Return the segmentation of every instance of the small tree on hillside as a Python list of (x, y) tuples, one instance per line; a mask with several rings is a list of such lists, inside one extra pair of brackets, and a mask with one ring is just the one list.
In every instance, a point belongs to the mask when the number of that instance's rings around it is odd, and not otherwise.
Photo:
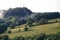
[(27, 30), (30, 28), (26, 27), (24, 29), (25, 31), (29, 31)]
[(11, 32), (10, 28), (12, 27), (9, 27), (8, 26), (7, 33), (11, 33)]
[(3, 36), (2, 40), (9, 40), (9, 36), (8, 35), (4, 35), (6, 36)]
[(13, 30), (16, 25), (16, 23), (13, 23), (9, 25)]
[(27, 21), (27, 26), (31, 27), (33, 24), (32, 18), (31, 20), (30, 17)]
[(41, 18), (39, 22), (39, 24), (44, 24), (48, 23), (48, 20), (44, 18)]

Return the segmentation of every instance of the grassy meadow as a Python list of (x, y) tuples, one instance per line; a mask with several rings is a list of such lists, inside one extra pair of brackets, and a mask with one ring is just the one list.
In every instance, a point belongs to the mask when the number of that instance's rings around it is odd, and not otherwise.
[[(7, 35), (9, 35), (9, 38), (14, 38), (16, 36), (21, 36), (25, 37), (32, 36), (32, 37), (38, 35), (42, 34), (40, 33), (51, 34), (57, 34), (55, 33), (60, 32), (60, 23), (58, 22), (55, 23), (49, 24), (40, 25), (34, 26), (33, 25), (30, 29), (29, 27), (29, 31), (23, 31), (23, 29), (25, 26), (25, 24), (20, 26), (19, 27), (14, 29), (9, 29), (13, 32), (12, 33)], [(60, 19), (53, 19), (53, 20), (49, 20), (49, 22), (54, 22), (56, 21), (55, 20), (59, 20), (60, 22)], [(22, 31), (21, 32), (17, 31), (21, 29)]]

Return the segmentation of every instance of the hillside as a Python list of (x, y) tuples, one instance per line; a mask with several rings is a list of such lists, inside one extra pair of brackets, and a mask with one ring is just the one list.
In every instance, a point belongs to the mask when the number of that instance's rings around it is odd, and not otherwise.
[[(10, 38), (12, 38), (16, 36), (25, 36), (23, 37), (28, 36), (34, 36), (38, 35), (42, 33), (51, 34), (57, 34), (55, 33), (60, 32), (60, 23), (58, 21), (57, 23), (47, 24), (42, 25), (34, 26), (30, 28), (30, 31), (26, 31), (18, 32), (19, 29), (22, 29), (23, 31), (24, 26), (25, 25), (23, 25), (20, 26), (20, 28), (11, 29), (12, 32), (16, 31), (15, 32), (17, 33), (8, 34)], [(55, 20), (55, 19), (54, 18), (54, 20)], [(51, 20), (50, 19), (50, 21), (51, 21)], [(23, 27), (21, 27), (22, 26), (23, 26)]]
[[(1, 39), (4, 39), (5, 38), (5, 35), (8, 35), (6, 37), (8, 36), (9, 38), (14, 38), (14, 37), (17, 37), (18, 38), (19, 36), (23, 36), (23, 37), (33, 37), (33, 36), (37, 36), (40, 35), (42, 33), (46, 34), (45, 38), (47, 36), (48, 37), (47, 35), (49, 34), (50, 35), (50, 34), (55, 34), (57, 33), (60, 32), (60, 13), (59, 12), (44, 12), (44, 13), (40, 13), (40, 12), (39, 13), (38, 12), (33, 12), (29, 9), (25, 7), (22, 8), (22, 7), (20, 8), (21, 7), (13, 8), (13, 9), (11, 8), (6, 11), (5, 12), (2, 19), (0, 19), (0, 34), (1, 36), (0, 37)], [(54, 37), (56, 37), (55, 35)], [(59, 34), (58, 34), (59, 37)], [(57, 37), (57, 38), (59, 38)], [(46, 40), (44, 39), (44, 40)], [(18, 37), (17, 36), (18, 36)], [(15, 39), (14, 39), (15, 40)]]
[[(34, 36), (34, 35), (38, 35), (42, 33), (46, 33), (46, 34), (54, 34), (54, 33), (60, 32), (60, 23), (53, 23), (53, 24), (39, 25), (39, 26), (35, 26), (31, 28), (32, 30), (31, 31), (27, 31), (27, 32), (17, 32), (17, 33), (8, 34), (10, 38), (16, 37), (15, 36)], [(12, 31), (17, 30), (17, 29), (12, 29)], [(19, 29), (19, 28), (18, 28)]]

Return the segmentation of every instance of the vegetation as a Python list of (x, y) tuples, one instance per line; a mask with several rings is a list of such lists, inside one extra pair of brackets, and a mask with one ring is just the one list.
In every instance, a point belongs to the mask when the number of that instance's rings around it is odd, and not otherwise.
[(9, 36), (5, 34), (6, 35), (0, 35), (0, 40), (9, 40)]
[[(33, 25), (33, 23), (38, 23), (36, 25), (40, 24), (44, 24), (48, 23), (48, 20), (58, 18), (60, 18), (60, 13), (58, 12), (52, 12), (40, 13), (34, 14), (34, 12), (33, 12), (27, 8), (25, 7), (21, 8), (16, 8), (7, 10), (4, 15), (3, 19), (0, 19), (0, 34), (5, 32), (8, 28), (9, 27), (11, 27), (13, 29), (17, 26), (24, 24), (28, 23), (27, 24), (27, 26), (32, 27)], [(29, 18), (27, 18), (28, 15)], [(53, 15), (54, 15), (54, 16), (53, 17)], [(57, 22), (57, 21), (56, 20), (56, 22)]]
[(60, 35), (60, 34), (52, 34), (48, 35), (44, 34), (40, 34), (39, 36), (31, 37), (21, 37), (23, 36), (19, 37), (15, 37), (14, 40), (59, 40), (60, 38), (59, 39)]
[(23, 29), (26, 31), (28, 31), (28, 28), (26, 27)]
[(48, 20), (43, 18), (41, 18), (39, 22), (39, 24), (47, 24), (48, 22)]
[(9, 38), (7, 35), (3, 36), (5, 35), (1, 36), (0, 35), (0, 40), (60, 40), (60, 33), (55, 34), (51, 34), (47, 35), (43, 33), (41, 33), (41, 34), (36, 36), (30, 37), (25, 37), (21, 36), (19, 37), (17, 36), (13, 38)]
[[(0, 36), (0, 40), (60, 40), (60, 33), (56, 34), (57, 32), (60, 32), (60, 13), (59, 12), (45, 12), (45, 13), (36, 13), (35, 15), (34, 12), (31, 11), (31, 10), (29, 10), (28, 8), (24, 7), (23, 8), (14, 8), (14, 9), (10, 9), (5, 12), (4, 17), (2, 19), (0, 19), (0, 34), (4, 36)], [(44, 33), (44, 34), (41, 34), (41, 33)], [(5, 34), (5, 33), (7, 33)], [(8, 34), (6, 35), (6, 34)], [(54, 15), (54, 16), (53, 15)], [(5, 35), (4, 34), (5, 34)], [(40, 34), (41, 34), (41, 35)]]
[[(60, 23), (52, 23), (54, 24), (50, 24), (38, 25), (34, 26), (30, 28), (28, 28), (28, 31), (19, 32), (18, 33), (19, 29), (24, 30), (25, 26), (25, 25), (20, 26), (20, 28), (11, 29), (12, 33), (13, 34), (8, 34), (10, 39), (11, 38), (12, 38), (16, 36), (23, 36), (23, 37), (30, 36), (38, 35), (42, 33), (49, 34), (57, 34), (55, 33), (60, 32)], [(17, 34), (18, 35), (16, 35), (16, 34)]]

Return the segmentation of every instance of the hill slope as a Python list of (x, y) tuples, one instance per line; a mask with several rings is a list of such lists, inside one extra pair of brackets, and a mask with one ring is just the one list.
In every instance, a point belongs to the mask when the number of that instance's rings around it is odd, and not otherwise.
[[(20, 32), (16, 33), (8, 34), (10, 38), (12, 38), (16, 36), (25, 36), (23, 37), (28, 36), (33, 36), (41, 34), (41, 33), (52, 34), (59, 32), (60, 32), (60, 23), (54, 23), (52, 24), (48, 24), (42, 25), (34, 26), (30, 28), (31, 30), (32, 31)], [(19, 29), (20, 28), (16, 28), (15, 30)], [(12, 31), (14, 30), (12, 29), (11, 29)]]

